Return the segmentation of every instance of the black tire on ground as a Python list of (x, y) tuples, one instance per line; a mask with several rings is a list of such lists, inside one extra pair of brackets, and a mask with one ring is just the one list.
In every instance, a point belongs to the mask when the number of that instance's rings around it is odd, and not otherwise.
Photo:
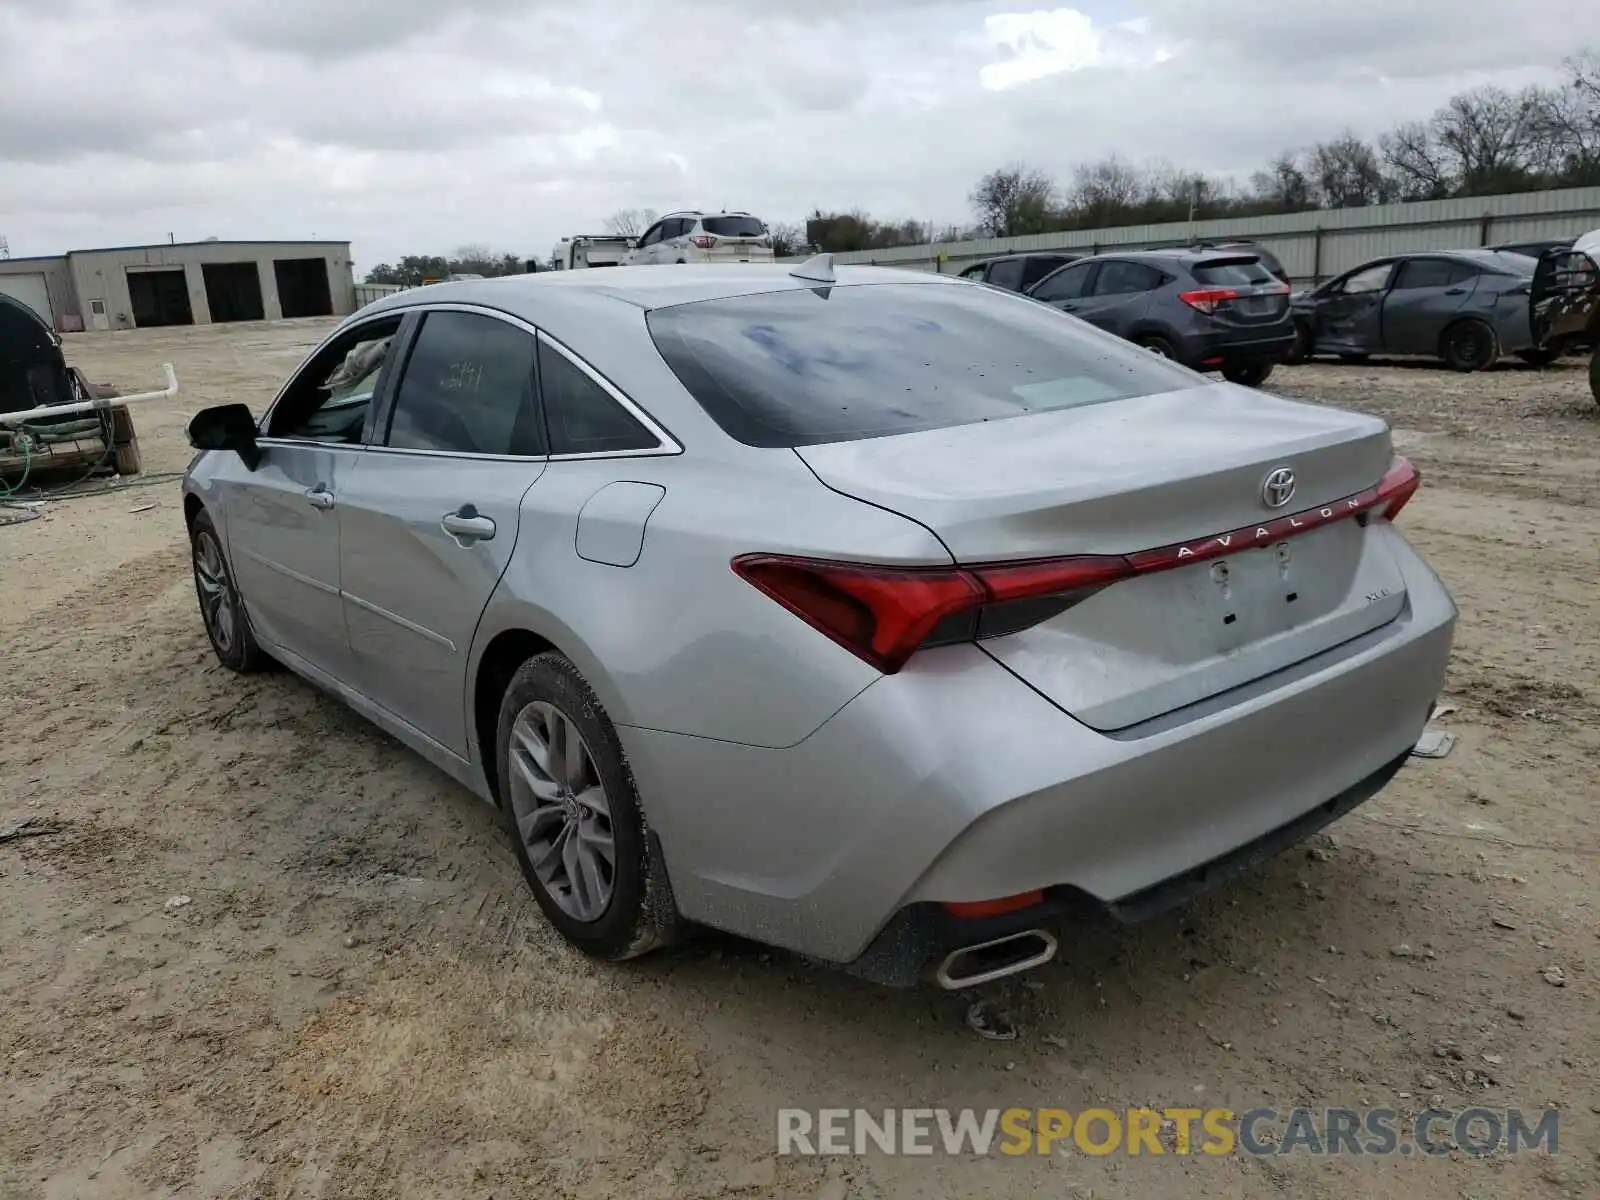
[[(601, 960), (622, 961), (668, 945), (677, 938), (680, 923), (658, 844), (650, 834), (637, 789), (614, 728), (598, 699), (572, 663), (557, 652), (544, 652), (525, 661), (512, 677), (501, 703), (496, 737), (496, 767), (504, 823), (523, 873), (542, 911), (559, 933), (578, 949)], [(592, 920), (581, 920), (569, 913), (538, 875), (518, 823), (517, 803), (513, 800), (513, 730), (520, 716), (536, 703), (552, 707), (578, 730), (606, 803), (613, 850), (611, 890), (604, 907)]]
[(1544, 367), (1556, 361), (1559, 356), (1556, 352), (1547, 349), (1537, 348), (1523, 349), (1516, 352), (1516, 356), (1524, 362), (1534, 367)]
[(1600, 404), (1600, 349), (1597, 349), (1591, 356), (1589, 367), (1589, 383), (1592, 394), (1597, 404)]
[(1443, 332), (1440, 339), (1439, 356), (1453, 370), (1464, 372), (1480, 371), (1493, 364), (1499, 358), (1499, 344), (1493, 329), (1484, 322), (1475, 318), (1468, 318), (1454, 323)]
[(1174, 349), (1168, 340), (1158, 335), (1148, 335), (1138, 339), (1137, 344), (1164, 358), (1172, 359), (1176, 357)]
[(1289, 364), (1298, 364), (1307, 362), (1312, 358), (1314, 351), (1314, 336), (1309, 325), (1301, 321), (1294, 321), (1295, 339), (1283, 362)]
[(1223, 367), (1221, 373), (1227, 381), (1249, 387), (1260, 387), (1273, 372), (1274, 363), (1266, 360), (1254, 360), (1245, 362), (1229, 363)]
[(203, 510), (196, 515), (191, 527), (191, 555), (197, 596), (205, 629), (220, 663), (228, 669), (240, 673), (251, 673), (267, 669), (272, 662), (254, 638), (244, 606), (231, 575), (219, 536), (208, 513)]

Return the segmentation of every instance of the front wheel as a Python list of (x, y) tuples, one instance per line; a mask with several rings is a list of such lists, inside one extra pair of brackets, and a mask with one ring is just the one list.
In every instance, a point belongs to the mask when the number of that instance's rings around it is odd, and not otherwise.
[(1446, 330), (1441, 339), (1440, 356), (1451, 369), (1463, 372), (1479, 371), (1493, 364), (1499, 356), (1498, 342), (1494, 331), (1484, 322), (1473, 318), (1456, 323)]
[(1271, 361), (1258, 360), (1254, 361), (1229, 363), (1223, 366), (1221, 374), (1227, 381), (1249, 387), (1260, 387), (1273, 372), (1274, 365)]
[(208, 513), (202, 510), (195, 518), (191, 528), (192, 562), (197, 595), (205, 628), (216, 655), (223, 666), (238, 673), (252, 673), (268, 666), (269, 660), (254, 638), (242, 600), (234, 583), (222, 549), (219, 536)]
[(545, 916), (570, 944), (594, 957), (615, 962), (637, 956), (672, 942), (679, 924), (663, 862), (648, 829), (636, 787), (612, 723), (588, 685), (569, 660), (553, 651), (526, 660), (513, 676), (499, 708), (497, 768), (505, 823), (525, 878)]

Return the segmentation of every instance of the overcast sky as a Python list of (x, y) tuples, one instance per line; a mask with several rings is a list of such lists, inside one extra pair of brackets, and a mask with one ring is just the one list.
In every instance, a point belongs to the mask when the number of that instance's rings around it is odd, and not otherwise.
[(1484, 82), (1513, 87), (1555, 79), (1562, 56), (1600, 40), (1598, 0), (1082, 0), (1075, 9), (993, 0), (180, 0), (0, 0), (0, 229), (15, 256), (145, 241), (315, 237), (353, 240), (358, 270), (408, 252), (447, 252), (467, 242), (542, 258), (561, 234), (596, 230), (617, 208), (745, 207), (774, 222), (800, 219), (815, 205), (947, 223), (968, 220), (966, 197), (979, 175), (1019, 159), (1066, 179), (1073, 163), (1116, 152), (1244, 178), (1277, 150), (1331, 136), (1347, 125), (1366, 135), (1431, 111), (1455, 91)]

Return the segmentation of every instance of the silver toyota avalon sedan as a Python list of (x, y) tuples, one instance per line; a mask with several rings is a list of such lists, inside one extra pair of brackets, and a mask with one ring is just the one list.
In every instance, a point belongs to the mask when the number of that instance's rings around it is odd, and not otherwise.
[(343, 321), (258, 418), (236, 403), (198, 413), (184, 495), (200, 609), (219, 660), (237, 672), (279, 663), (336, 695), (499, 809), (537, 903), (562, 935), (591, 955), (618, 960), (665, 944), (689, 922), (719, 927), (893, 984), (972, 985), (1048, 961), (1065, 916), (1091, 901), (1130, 921), (1165, 909), (1342, 816), (1388, 782), (1422, 732), (1445, 671), (1456, 613), (1449, 594), (1393, 524), (1419, 482), (1380, 420), (1212, 381), (1032, 300), (950, 277), (833, 264), (825, 255), (807, 264), (622, 268), (441, 284), (388, 297)]

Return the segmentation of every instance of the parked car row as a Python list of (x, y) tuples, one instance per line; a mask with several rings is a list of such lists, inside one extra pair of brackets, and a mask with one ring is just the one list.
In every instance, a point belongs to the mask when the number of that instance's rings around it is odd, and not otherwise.
[(1279, 361), (1302, 362), (1322, 353), (1357, 362), (1373, 354), (1432, 356), (1461, 371), (1479, 371), (1508, 354), (1540, 366), (1574, 350), (1593, 349), (1600, 337), (1600, 230), (1578, 239), (1544, 239), (1469, 250), (1434, 251), (1376, 258), (1314, 288), (1294, 293), (1282, 264), (1262, 246), (1247, 242), (1207, 242), (1179, 248), (1076, 255), (1064, 250), (1007, 255), (967, 267), (961, 277), (1029, 295), (1196, 369), (1218, 371), (1231, 381), (1259, 386)]

